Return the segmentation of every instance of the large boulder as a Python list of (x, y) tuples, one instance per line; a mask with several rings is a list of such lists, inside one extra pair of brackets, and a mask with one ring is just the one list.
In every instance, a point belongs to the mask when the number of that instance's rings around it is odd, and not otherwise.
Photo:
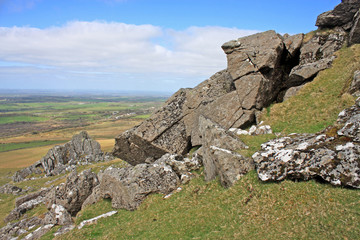
[(86, 131), (83, 131), (73, 136), (72, 140), (63, 145), (59, 145), (54, 147), (50, 149), (47, 153), (41, 160), (30, 166), (21, 170), (17, 171), (12, 178), (14, 182), (24, 181), (23, 180), (30, 175), (35, 174), (39, 174), (44, 173), (48, 176), (58, 175), (66, 171), (70, 171), (74, 169), (76, 164), (87, 164), (100, 161), (109, 160), (114, 157), (106, 153), (105, 155), (102, 151), (100, 145), (97, 141), (93, 140)]
[(351, 186), (349, 187), (360, 188), (360, 110), (360, 99), (358, 99), (356, 104), (340, 113), (337, 123), (340, 127), (336, 134), (333, 133), (335, 127), (331, 128), (327, 131), (316, 134), (312, 134), (294, 135), (270, 141), (262, 145), (262, 151), (258, 152), (253, 155), (259, 178), (263, 181), (279, 181), (287, 178), (292, 179), (296, 179), (307, 180), (319, 177), (328, 182), (334, 185)]
[(353, 25), (350, 31), (349, 38), (349, 42), (350, 46), (352, 44), (360, 43), (360, 11), (358, 11), (354, 18)]
[(248, 159), (236, 152), (247, 147), (244, 143), (240, 141), (237, 137), (209, 119), (202, 116), (199, 117), (199, 127), (202, 135), (203, 143), (201, 150), (201, 154), (203, 155), (203, 161), (205, 178), (206, 182), (212, 180), (219, 175), (221, 184), (225, 187), (230, 187), (245, 174), (253, 168), (253, 163), (252, 159)]
[(352, 81), (349, 89), (349, 93), (357, 95), (359, 95), (360, 91), (360, 70), (358, 70), (354, 72), (353, 80)]
[(217, 73), (207, 80), (201, 83), (193, 89), (181, 89), (177, 92), (166, 102), (164, 107), (157, 111), (153, 115), (138, 126), (116, 137), (116, 142), (112, 153), (133, 165), (143, 163), (147, 160), (154, 161), (162, 156), (166, 153), (179, 154), (185, 154), (189, 150), (191, 146), (198, 145), (198, 132), (196, 129), (199, 113), (197, 112), (205, 111), (205, 106), (211, 103), (220, 97), (236, 89), (229, 73), (225, 70)]
[(228, 69), (233, 79), (236, 80), (250, 73), (266, 71), (267, 72), (275, 70), (280, 64), (282, 53), (284, 49), (284, 44), (280, 36), (274, 31), (267, 31), (224, 43), (221, 47), (227, 55)]
[(92, 192), (94, 187), (96, 187), (99, 183), (97, 175), (90, 170), (86, 170), (78, 174), (74, 171), (69, 175), (67, 179), (65, 184), (62, 184), (52, 189), (47, 195), (45, 201), (47, 207), (50, 211), (52, 209), (54, 204), (62, 206), (72, 215), (70, 216), (75, 216), (77, 212), (81, 210), (82, 205), (84, 202)]
[[(98, 194), (102, 198), (111, 198), (113, 207), (118, 209), (119, 208), (130, 210), (135, 210), (150, 193), (159, 193), (168, 194), (177, 188), (180, 183), (179, 177), (177, 175), (169, 165), (154, 163), (150, 164), (142, 163), (144, 164), (139, 164), (133, 167), (123, 168), (116, 168), (110, 167), (101, 173), (99, 173), (100, 183), (99, 189), (93, 194)], [(94, 199), (99, 197), (90, 196)]]
[(257, 113), (276, 99), (277, 95), (281, 88), (283, 76), (287, 74), (282, 65), (283, 57), (292, 54), (297, 55), (303, 38), (302, 34), (292, 38), (288, 36), (287, 45), (290, 50), (285, 50), (284, 38), (273, 31), (268, 31), (225, 43), (222, 47), (228, 57), (228, 68), (215, 74), (209, 79), (201, 83), (193, 89), (181, 89), (166, 102), (164, 107), (155, 113), (148, 119), (138, 126), (118, 136), (112, 153), (133, 165), (156, 160), (166, 153), (184, 155), (193, 146), (199, 146), (203, 144), (199, 130), (199, 117), (204, 116), (226, 129), (233, 128), (245, 128), (255, 122)]
[(58, 225), (70, 225), (74, 223), (70, 214), (64, 207), (60, 205), (52, 204), (51, 208), (50, 209), (46, 214), (45, 212), (45, 216), (42, 222), (43, 225), (49, 225), (47, 224)]
[(83, 131), (73, 136), (71, 141), (63, 145), (57, 146), (49, 150), (47, 154), (41, 159), (41, 163), (47, 175), (52, 175), (53, 172), (57, 172), (55, 170), (69, 164), (75, 164), (79, 162), (92, 162), (102, 160), (103, 153), (101, 150), (100, 144), (89, 136), (87, 132)]
[(360, 1), (356, 0), (342, 0), (340, 4), (336, 6), (333, 10), (325, 12), (319, 15), (316, 22), (316, 26), (320, 28), (328, 28), (341, 27), (345, 30), (349, 30), (350, 29), (352, 25), (352, 21), (354, 16), (358, 11), (360, 7)]
[(289, 88), (301, 85), (314, 79), (320, 71), (324, 70), (330, 67), (334, 59), (334, 53), (342, 47), (345, 43), (346, 37), (346, 32), (320, 33), (315, 34), (311, 39), (303, 44), (300, 49), (299, 64), (292, 68), (288, 78), (284, 83), (285, 88)]

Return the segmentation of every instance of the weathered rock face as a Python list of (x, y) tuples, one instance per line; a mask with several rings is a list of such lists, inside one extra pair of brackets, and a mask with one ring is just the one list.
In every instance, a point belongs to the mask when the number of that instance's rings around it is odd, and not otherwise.
[(87, 132), (83, 131), (73, 136), (72, 140), (64, 145), (56, 146), (48, 151), (48, 153), (41, 159), (41, 163), (44, 169), (45, 173), (49, 175), (58, 167), (64, 166), (72, 162), (90, 162), (99, 161), (103, 153), (102, 153), (100, 145), (97, 141), (91, 139)]
[[(264, 32), (223, 43), (222, 48), (227, 56), (228, 68), (215, 74), (210, 78), (192, 89), (181, 89), (168, 100), (164, 107), (138, 126), (117, 137), (113, 154), (134, 165), (146, 162), (152, 162), (167, 153), (183, 155), (193, 146), (204, 146), (208, 143), (203, 136), (200, 118), (204, 118), (225, 130), (236, 127), (240, 131), (257, 122), (257, 117), (262, 109), (275, 101), (282, 101), (286, 93), (286, 98), (295, 93), (306, 83), (313, 80), (319, 72), (330, 67), (334, 58), (334, 53), (346, 43), (350, 30), (354, 27), (358, 17), (353, 18), (359, 7), (359, 1), (345, 0), (331, 12), (322, 14), (318, 19), (317, 23), (320, 28), (333, 27), (330, 31), (317, 31), (310, 40), (304, 41), (304, 33), (291, 36), (287, 34), (282, 36), (273, 31)], [(204, 157), (204, 164), (206, 169), (220, 169), (220, 166), (215, 167), (216, 161)], [(219, 154), (219, 149), (210, 151), (210, 146), (199, 151), (207, 153), (209, 158)], [(217, 170), (206, 170), (208, 180), (217, 174)], [(223, 185), (231, 185), (233, 180), (230, 180)], [(354, 30), (354, 40), (358, 32)], [(226, 159), (225, 155), (220, 157)]]
[(46, 188), (34, 193), (31, 193), (24, 196), (22, 196), (16, 199), (15, 203), (15, 207), (4, 220), (6, 222), (10, 222), (18, 219), (29, 210), (33, 209), (34, 208), (39, 205), (44, 203), (45, 196), (50, 190), (50, 188)]
[(340, 113), (338, 123), (343, 125), (336, 136), (329, 136), (323, 133), (313, 134), (294, 135), (274, 140), (262, 145), (262, 151), (255, 153), (253, 157), (259, 177), (262, 181), (279, 181), (287, 178), (296, 179), (308, 180), (313, 178), (320, 177), (334, 185), (340, 185), (360, 188), (360, 120), (360, 99), (358, 99), (356, 105)]
[(207, 118), (200, 116), (199, 121), (200, 131), (202, 135), (203, 143), (200, 154), (203, 155), (203, 161), (205, 177), (206, 182), (212, 180), (219, 175), (221, 184), (225, 187), (231, 187), (241, 176), (245, 174), (253, 168), (253, 163), (251, 159), (247, 159), (235, 151), (246, 148), (246, 145), (243, 143), (235, 136)]
[(315, 36), (307, 42), (301, 47), (300, 52), (299, 65), (295, 66), (291, 71), (288, 79), (284, 84), (289, 87), (294, 86), (298, 86), (303, 84), (314, 79), (319, 72), (330, 67), (334, 58), (333, 54), (342, 47), (345, 42), (346, 36), (345, 32), (335, 32), (337, 33), (323, 34), (315, 34)]
[(110, 156), (112, 155), (104, 154), (101, 150), (100, 144), (96, 141), (90, 138), (87, 132), (83, 131), (78, 134), (74, 135), (71, 141), (63, 145), (56, 146), (49, 150), (47, 154), (39, 161), (29, 167), (23, 169), (19, 171), (17, 171), (13, 177), (13, 181), (16, 182), (22, 181), (28, 176), (32, 174), (40, 174), (44, 172), (47, 176), (57, 175), (62, 173), (66, 171), (70, 171), (74, 169), (76, 164), (86, 164), (99, 161), (110, 160), (114, 157)]
[(358, 11), (355, 16), (354, 18), (353, 25), (350, 31), (349, 38), (349, 44), (353, 44), (360, 43), (360, 11)]
[(70, 214), (63, 206), (59, 205), (53, 204), (48, 212), (46, 213), (44, 218), (42, 222), (43, 225), (53, 224), (54, 225), (69, 225), (73, 224), (73, 222)]
[(198, 120), (199, 112), (208, 111), (205, 106), (211, 103), (216, 99), (235, 89), (232, 79), (227, 71), (222, 71), (215, 74), (209, 79), (200, 84), (193, 89), (181, 89), (176, 93), (166, 102), (164, 107), (155, 113), (147, 120), (140, 125), (118, 136), (114, 147), (113, 154), (127, 161), (133, 165), (145, 162), (148, 157), (154, 161), (162, 156), (166, 153), (181, 154), (186, 154), (192, 145), (198, 145), (198, 132), (196, 128)]
[(236, 80), (250, 73), (259, 72), (266, 72), (273, 71), (279, 67), (284, 48), (284, 44), (280, 36), (273, 31), (269, 31), (256, 34), (236, 40), (231, 41), (223, 44), (222, 48), (227, 55), (228, 63), (228, 70), (234, 80)]
[[(165, 164), (156, 164), (158, 163), (148, 164), (139, 164), (133, 167), (123, 168), (107, 168), (103, 173), (99, 173), (100, 183), (99, 190), (95, 194), (99, 194), (101, 198), (112, 198), (112, 206), (115, 208), (121, 208), (129, 210), (135, 210), (147, 196), (152, 193), (160, 193), (167, 194), (176, 189), (180, 182), (179, 178), (175, 172), (173, 171), (171, 167)], [(98, 197), (90, 196), (95, 199)]]
[(351, 85), (349, 89), (349, 93), (356, 95), (359, 95), (360, 93), (360, 72), (359, 70), (354, 72), (353, 81), (352, 79)]
[(350, 29), (352, 25), (351, 23), (355, 14), (357, 13), (360, 7), (360, 2), (357, 0), (342, 0), (340, 4), (336, 6), (333, 10), (320, 14), (317, 19), (316, 24), (319, 28), (328, 28), (341, 27), (345, 30), (349, 30)]
[(50, 191), (47, 195), (45, 200), (47, 208), (51, 211), (53, 204), (62, 206), (74, 217), (81, 209), (82, 205), (84, 202), (92, 192), (93, 188), (97, 186), (99, 182), (97, 175), (89, 170), (85, 170), (78, 175), (75, 171), (70, 174), (67, 179), (65, 184), (56, 187)]
[(32, 165), (26, 168), (20, 170), (16, 172), (12, 178), (12, 179), (14, 182), (18, 182), (22, 181), (28, 176), (32, 174), (39, 174), (43, 173), (43, 169), (40, 160)]
[(0, 229), (0, 239), (8, 240), (13, 239), (18, 236), (26, 233), (34, 227), (40, 225), (42, 221), (39, 217), (33, 217), (28, 219), (24, 219), (20, 221), (12, 223), (9, 223), (4, 227)]
[(285, 55), (288, 59), (291, 54), (298, 55), (303, 36), (288, 37), (287, 42), (289, 50), (285, 49), (284, 39), (273, 31), (269, 31), (226, 43), (222, 46), (228, 58), (228, 69), (215, 74), (209, 79), (201, 83), (193, 89), (181, 89), (168, 100), (165, 106), (137, 127), (117, 137), (113, 154), (127, 161), (133, 165), (145, 162), (145, 160), (153, 159), (153, 161), (166, 153), (179, 154), (186, 154), (190, 147), (203, 144), (199, 130), (199, 119), (201, 115), (213, 121), (226, 129), (233, 127), (245, 127), (256, 121), (256, 113), (264, 107), (269, 105), (276, 97), (281, 88), (281, 82), (286, 71), (282, 64)]
[(3, 194), (11, 194), (16, 195), (20, 194), (23, 190), (20, 188), (16, 186), (10, 184), (6, 184), (0, 187), (0, 193)]

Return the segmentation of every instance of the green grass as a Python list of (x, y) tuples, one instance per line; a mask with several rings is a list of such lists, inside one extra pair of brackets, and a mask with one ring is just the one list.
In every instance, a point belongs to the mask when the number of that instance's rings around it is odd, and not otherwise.
[(4, 143), (0, 144), (0, 152), (4, 152), (9, 151), (21, 149), (31, 148), (50, 145), (56, 144), (60, 144), (65, 142), (67, 141), (31, 141), (33, 142), (29, 142), (11, 143)]
[(251, 136), (249, 135), (241, 135), (239, 136), (240, 140), (244, 142), (249, 148), (240, 150), (239, 153), (246, 157), (250, 157), (256, 152), (260, 150), (261, 150), (261, 144), (275, 138), (275, 135), (273, 134), (268, 134), (266, 135)]
[(304, 88), (295, 96), (280, 104), (276, 104), (265, 110), (262, 116), (262, 120), (267, 124), (271, 125), (272, 129), (276, 132), (293, 133), (291, 132), (304, 133), (315, 133), (334, 123), (340, 111), (349, 106), (354, 104), (355, 98), (346, 93), (349, 83), (352, 79), (354, 71), (360, 69), (360, 45), (355, 45), (349, 48), (344, 48), (337, 52), (337, 59), (333, 62), (333, 67), (324, 71), (320, 72), (313, 82), (306, 84)]
[(19, 122), (39, 122), (49, 120), (48, 118), (44, 117), (29, 115), (14, 115), (16, 116), (10, 115), (0, 115), (0, 124), (5, 124)]
[(138, 119), (146, 119), (150, 117), (152, 115), (150, 114), (146, 114), (142, 115), (137, 115), (131, 118)]
[[(193, 180), (187, 185), (183, 186), (183, 190), (164, 200), (161, 194), (150, 195), (137, 211), (119, 210), (118, 214), (109, 218), (99, 220), (96, 225), (87, 226), (80, 230), (75, 230), (57, 239), (359, 239), (360, 233), (358, 226), (360, 219), (360, 191), (338, 188), (312, 181), (306, 182), (300, 182), (284, 181), (280, 183), (265, 184), (259, 181), (254, 170), (229, 189), (225, 189), (216, 181), (206, 183), (201, 176)], [(91, 218), (112, 210), (110, 200), (103, 200), (96, 204), (88, 207), (78, 213), (77, 225), (83, 220)], [(50, 232), (42, 239), (52, 239), (53, 237)]]

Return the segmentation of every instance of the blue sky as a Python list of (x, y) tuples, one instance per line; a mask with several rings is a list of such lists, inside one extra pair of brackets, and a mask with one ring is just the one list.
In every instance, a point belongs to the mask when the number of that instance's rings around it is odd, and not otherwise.
[(220, 47), (224, 42), (261, 31), (272, 29), (282, 34), (287, 33), (294, 34), (314, 30), (317, 15), (334, 8), (341, 0), (257, 0), (251, 1), (231, 0), (60, 0), (0, 0), (0, 89), (68, 89), (166, 91), (174, 92), (181, 87), (193, 87), (216, 72), (226, 68), (226, 58)]

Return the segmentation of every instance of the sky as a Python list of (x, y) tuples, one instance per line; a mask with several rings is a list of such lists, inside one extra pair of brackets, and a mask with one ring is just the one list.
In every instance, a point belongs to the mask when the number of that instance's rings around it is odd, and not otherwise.
[(180, 88), (193, 87), (217, 72), (226, 68), (226, 57), (220, 46), (225, 42), (262, 31), (273, 30), (281, 34), (306, 33), (316, 29), (315, 25), (316, 17), (321, 13), (333, 9), (341, 0), (174, 0), (0, 0), (0, 89), (30, 89), (140, 91), (174, 92)]

